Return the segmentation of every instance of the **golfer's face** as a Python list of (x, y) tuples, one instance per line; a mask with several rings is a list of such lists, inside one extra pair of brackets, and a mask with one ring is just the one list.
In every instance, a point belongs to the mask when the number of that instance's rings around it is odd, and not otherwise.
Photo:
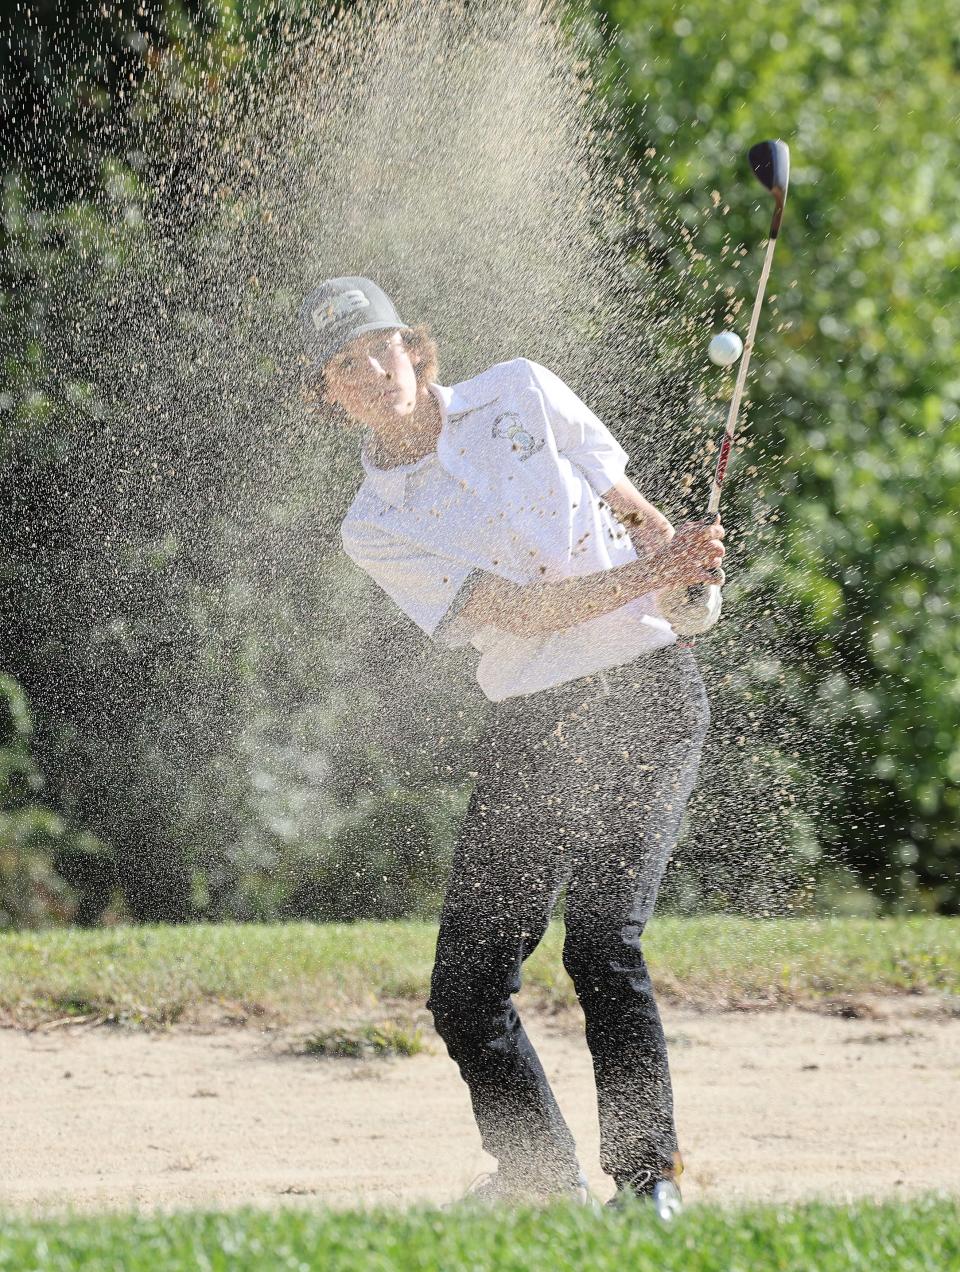
[(329, 361), (324, 370), (327, 402), (340, 407), (359, 422), (373, 428), (386, 425), (412, 412), (416, 408), (418, 386), (414, 365), (399, 331), (370, 332), (355, 339)]

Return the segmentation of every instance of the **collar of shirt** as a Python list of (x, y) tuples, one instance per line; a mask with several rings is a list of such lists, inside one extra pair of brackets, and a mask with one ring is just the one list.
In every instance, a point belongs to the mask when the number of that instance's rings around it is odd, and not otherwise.
[(370, 459), (366, 447), (361, 453), (361, 462), (366, 475), (378, 495), (388, 504), (396, 508), (402, 508), (406, 502), (407, 477), (435, 458), (435, 451), (412, 463), (388, 468), (381, 468), (374, 465)]
[(433, 383), (428, 387), (439, 404), (441, 415), (441, 428), (436, 449), (410, 463), (383, 469), (373, 464), (365, 446), (361, 453), (361, 461), (364, 471), (379, 496), (396, 509), (404, 507), (407, 495), (408, 479), (418, 471), (434, 462), (440, 462), (449, 472), (449, 465), (443, 464), (443, 456), (447, 441), (446, 433), (452, 407), (456, 409), (461, 404), (457, 403), (455, 389)]

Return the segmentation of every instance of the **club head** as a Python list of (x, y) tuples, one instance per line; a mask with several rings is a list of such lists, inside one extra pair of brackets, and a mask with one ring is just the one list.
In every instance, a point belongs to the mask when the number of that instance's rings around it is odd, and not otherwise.
[(788, 144), (780, 140), (767, 140), (756, 144), (749, 150), (749, 160), (753, 171), (758, 180), (772, 193), (775, 201), (775, 208), (769, 237), (776, 238), (780, 227), (789, 183), (790, 155)]

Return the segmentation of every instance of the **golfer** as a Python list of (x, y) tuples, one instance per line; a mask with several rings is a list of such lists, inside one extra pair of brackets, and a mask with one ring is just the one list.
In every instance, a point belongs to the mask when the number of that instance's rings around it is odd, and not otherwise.
[(446, 888), (428, 1007), (467, 1086), (484, 1147), (498, 1165), (478, 1190), (486, 1199), (562, 1195), (587, 1200), (574, 1141), (513, 1003), (524, 962), (542, 939), (561, 890), (566, 887), (563, 959), (583, 1010), (600, 1106), (601, 1164), (621, 1195), (649, 1196), (663, 1214), (679, 1207), (678, 1156), (666, 1043), (640, 942), (695, 779), (709, 715), (705, 691), (693, 657), (658, 611), (656, 592), (668, 586), (722, 581), (723, 528), (699, 523), (674, 528), (624, 477), (627, 455), (604, 425), (556, 375), (526, 358), (505, 362), (450, 388), (437, 383), (437, 350), (425, 327), (407, 328), (384, 292), (367, 278), (328, 279), (303, 302), (307, 399), (339, 413), (362, 433), (365, 478), (341, 528), (345, 551), (430, 638), (447, 646), (474, 646), (479, 684), (494, 706), (472, 767), (478, 773)]

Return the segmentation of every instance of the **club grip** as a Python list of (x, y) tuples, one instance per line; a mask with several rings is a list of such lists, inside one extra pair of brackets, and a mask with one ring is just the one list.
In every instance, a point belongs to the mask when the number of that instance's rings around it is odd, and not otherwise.
[[(692, 605), (703, 604), (708, 584), (697, 584), (689, 586), (686, 590), (688, 603)], [(703, 524), (710, 526), (716, 524), (720, 518), (719, 510), (715, 512), (708, 512)], [(721, 574), (720, 569), (713, 569), (709, 571), (712, 578), (719, 581)]]

